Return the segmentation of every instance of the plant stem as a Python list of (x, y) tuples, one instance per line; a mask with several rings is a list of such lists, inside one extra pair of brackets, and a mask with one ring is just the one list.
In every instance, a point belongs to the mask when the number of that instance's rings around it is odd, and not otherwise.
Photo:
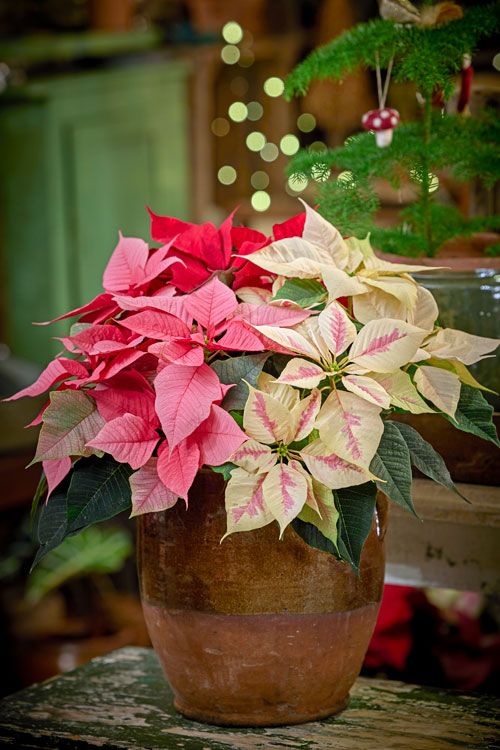
[(434, 255), (434, 251), (432, 237), (432, 226), (431, 211), (432, 197), (430, 191), (430, 147), (432, 116), (432, 111), (431, 92), (426, 92), (424, 101), (423, 120), (422, 124), (423, 130), (423, 146), (421, 164), (421, 199), (423, 232), (426, 240), (427, 252), (428, 257)]

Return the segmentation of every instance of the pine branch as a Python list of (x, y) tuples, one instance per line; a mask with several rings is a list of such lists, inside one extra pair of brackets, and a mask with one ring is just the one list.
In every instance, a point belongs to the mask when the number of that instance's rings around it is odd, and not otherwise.
[[(423, 207), (422, 195), (430, 194), (430, 206), (440, 194), (428, 193), (431, 179), (428, 175), (446, 171), (458, 181), (466, 181), (476, 177), (489, 189), (500, 176), (500, 157), (496, 145), (500, 139), (500, 126), (494, 112), (487, 112), (480, 118), (468, 118), (458, 115), (442, 117), (439, 113), (433, 114), (431, 134), (427, 144), (423, 137), (423, 125), (419, 122), (400, 125), (395, 131), (392, 144), (385, 148), (378, 148), (372, 133), (361, 133), (348, 139), (342, 147), (321, 152), (305, 150), (298, 153), (288, 167), (288, 172), (292, 177), (313, 179), (323, 183), (319, 189), (322, 213), (345, 234), (365, 235), (379, 204), (371, 184), (375, 178), (388, 180), (396, 190), (404, 182), (414, 185), (417, 204)], [(449, 209), (441, 217), (438, 206), (425, 221), (423, 212), (412, 216), (413, 231), (425, 235), (422, 223), (432, 224), (432, 231), (427, 230), (427, 244), (417, 243), (420, 250), (432, 254), (436, 250), (439, 240), (462, 233), (463, 222), (451, 225), (445, 218), (450, 216)], [(347, 173), (339, 183), (336, 176), (327, 180), (332, 169)], [(443, 231), (433, 225), (438, 222)]]
[(446, 94), (450, 92), (452, 84), (451, 78), (460, 70), (464, 53), (473, 53), (481, 38), (491, 35), (500, 28), (500, 1), (468, 8), (462, 18), (438, 27), (423, 28), (412, 25), (400, 26), (392, 22), (379, 19), (355, 26), (326, 45), (314, 51), (296, 67), (287, 79), (285, 91), (287, 98), (306, 95), (312, 81), (330, 78), (338, 81), (359, 67), (376, 68), (377, 53), (382, 67), (387, 67), (390, 58), (395, 55), (394, 80), (415, 82), (422, 93), (429, 93), (440, 86)]
[[(440, 193), (434, 190), (433, 175), (444, 172), (462, 181), (478, 178), (490, 189), (500, 177), (500, 156), (497, 146), (500, 139), (500, 124), (495, 112), (484, 112), (480, 117), (469, 118), (458, 115), (443, 115), (431, 107), (431, 93), (441, 89), (446, 99), (453, 87), (453, 76), (461, 69), (464, 54), (473, 52), (482, 37), (490, 35), (500, 27), (500, 0), (468, 8), (463, 18), (438, 27), (401, 26), (381, 19), (358, 25), (314, 52), (296, 68), (287, 80), (287, 96), (306, 93), (312, 81), (327, 78), (340, 79), (361, 65), (375, 70), (378, 59), (383, 68), (394, 58), (394, 76), (396, 80), (413, 82), (424, 96), (424, 105), (418, 122), (402, 123), (394, 132), (392, 143), (384, 148), (377, 147), (373, 133), (362, 133), (348, 138), (343, 146), (322, 152), (301, 150), (289, 165), (288, 175), (319, 180), (320, 211), (345, 234), (364, 236), (372, 229), (375, 244), (386, 251), (411, 255), (434, 254), (442, 243), (451, 237), (462, 236), (488, 228), (499, 228), (498, 217), (465, 220), (455, 208), (439, 203)], [(390, 229), (373, 228), (374, 215), (380, 204), (374, 189), (374, 179), (386, 179), (397, 189), (403, 182), (414, 186), (415, 202), (400, 211), (401, 224)], [(336, 174), (328, 180), (332, 169)], [(338, 171), (345, 173), (338, 179)]]
[(397, 226), (389, 228), (371, 227), (371, 238), (373, 246), (389, 253), (415, 257), (426, 255), (433, 256), (441, 245), (447, 240), (456, 237), (466, 237), (480, 231), (500, 231), (500, 216), (465, 218), (452, 206), (447, 205), (433, 204), (431, 211), (431, 219), (434, 232), (432, 247), (428, 248), (427, 239), (420, 229), (422, 222), (420, 214), (421, 208), (420, 204), (416, 203), (401, 210), (402, 223)]
[(405, 30), (391, 22), (379, 19), (363, 24), (359, 24), (327, 44), (315, 50), (302, 62), (293, 71), (286, 80), (285, 95), (289, 98), (297, 95), (302, 96), (306, 94), (312, 81), (328, 78), (340, 80), (360, 66), (364, 66), (375, 69), (377, 52), (379, 53), (381, 65), (385, 67), (397, 45), (401, 44), (402, 36), (406, 34)]
[(377, 147), (373, 133), (361, 133), (350, 137), (343, 146), (319, 152), (307, 150), (300, 151), (287, 167), (287, 174), (312, 178), (327, 175), (330, 168), (352, 171), (360, 180), (372, 177), (383, 177), (388, 179), (397, 187), (403, 174), (414, 173), (418, 176), (425, 155), (431, 171), (435, 172), (450, 167), (456, 179), (463, 180), (479, 177), (486, 186), (490, 186), (500, 178), (500, 155), (497, 145), (500, 141), (500, 122), (494, 112), (486, 112), (479, 117), (469, 118), (458, 115), (441, 116), (437, 111), (432, 118), (431, 136), (427, 147), (423, 141), (423, 130), (421, 122), (405, 123), (396, 128), (391, 145), (385, 148)]
[(346, 180), (324, 184), (319, 187), (319, 211), (340, 230), (344, 236), (350, 236), (365, 237), (372, 229), (375, 214), (381, 205), (375, 192), (369, 183), (363, 183)]

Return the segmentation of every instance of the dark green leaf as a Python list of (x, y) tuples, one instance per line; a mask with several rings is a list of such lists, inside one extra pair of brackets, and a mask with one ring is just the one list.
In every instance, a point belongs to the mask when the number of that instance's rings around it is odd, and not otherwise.
[(493, 408), (486, 400), (480, 391), (464, 384), (462, 385), (460, 398), (454, 418), (444, 414), (442, 415), (457, 428), (500, 446), (494, 423), (492, 418), (493, 412)]
[(226, 482), (230, 479), (232, 471), (236, 468), (236, 465), (230, 462), (227, 462), (219, 466), (213, 466), (211, 467), (214, 472), (221, 474)]
[(372, 481), (358, 486), (337, 490), (335, 494), (335, 504), (339, 512), (338, 533), (338, 547), (341, 557), (351, 564), (354, 569), (358, 572), (362, 549), (371, 528), (375, 506), (377, 490), (376, 486)]
[(46, 478), (44, 473), (42, 472), (33, 498), (32, 503), (30, 514), (30, 523), (32, 530), (35, 525), (35, 521), (40, 501), (42, 497), (46, 492), (48, 487)]
[(386, 421), (384, 425), (384, 432), (378, 448), (370, 466), (370, 470), (380, 481), (376, 482), (378, 489), (385, 493), (389, 499), (416, 515), (411, 495), (412, 477), (410, 451), (403, 437), (393, 422)]
[(321, 532), (316, 526), (311, 523), (304, 521), (297, 517), (292, 521), (291, 525), (295, 532), (310, 546), (333, 555), (338, 559), (339, 555), (338, 551), (334, 544), (326, 537)]
[(131, 504), (131, 494), (129, 479), (132, 471), (128, 465), (118, 463), (108, 455), (101, 458), (92, 457), (86, 460), (81, 460), (74, 469), (67, 496), (67, 513), (68, 531), (75, 531), (99, 521), (106, 520), (129, 508)]
[(274, 353), (270, 357), (266, 364), (266, 372), (275, 376), (275, 377), (279, 377), (286, 366), (290, 360), (290, 356), (282, 354)]
[(451, 477), (443, 459), (440, 455), (414, 428), (407, 424), (398, 422), (393, 424), (399, 431), (406, 443), (410, 453), (411, 462), (420, 472), (436, 482), (453, 491), (465, 500), (468, 501), (457, 489)]
[(37, 536), (40, 546), (31, 567), (31, 571), (45, 555), (59, 545), (63, 540), (67, 534), (67, 525), (66, 494), (63, 492), (53, 494), (48, 503), (44, 504), (41, 509), (38, 517)]
[(215, 370), (222, 384), (236, 384), (227, 394), (222, 403), (223, 408), (230, 410), (236, 410), (244, 408), (248, 395), (248, 388), (243, 380), (254, 386), (270, 353), (258, 353), (236, 357), (231, 357), (227, 359), (213, 362), (210, 366)]
[(311, 307), (324, 301), (327, 295), (324, 286), (315, 280), (305, 279), (287, 279), (284, 284), (275, 295), (273, 299), (284, 299), (292, 301), (304, 308)]

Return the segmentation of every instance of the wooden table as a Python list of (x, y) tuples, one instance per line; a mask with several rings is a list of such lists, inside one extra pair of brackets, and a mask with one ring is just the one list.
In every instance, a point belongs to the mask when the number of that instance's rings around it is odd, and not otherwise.
[(349, 707), (338, 718), (295, 726), (264, 729), (219, 728), (187, 720), (175, 712), (172, 705), (172, 693), (164, 679), (156, 657), (150, 649), (126, 648), (95, 660), (72, 672), (26, 689), (5, 699), (0, 705), (0, 747), (68, 749), (92, 748), (150, 750), (165, 748), (192, 750), (307, 750), (468, 750), (500, 748), (500, 700), (490, 697), (468, 696), (442, 690), (430, 689), (389, 681), (359, 678), (353, 690)]

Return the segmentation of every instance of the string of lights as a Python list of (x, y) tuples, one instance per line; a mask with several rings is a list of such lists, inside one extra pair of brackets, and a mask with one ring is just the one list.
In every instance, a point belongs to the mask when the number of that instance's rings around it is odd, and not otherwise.
[[(270, 208), (272, 199), (269, 191), (270, 178), (265, 165), (272, 163), (282, 154), (288, 157), (294, 156), (300, 150), (301, 144), (298, 135), (312, 133), (316, 127), (316, 119), (312, 114), (305, 112), (298, 116), (296, 122), (297, 134), (289, 132), (283, 134), (277, 143), (271, 142), (261, 128), (253, 130), (246, 135), (245, 144), (249, 151), (259, 155), (263, 163), (262, 168), (251, 173), (250, 180), (250, 187), (253, 191), (250, 197), (251, 206), (255, 211), (264, 212)], [(233, 128), (247, 122), (258, 123), (263, 117), (266, 98), (275, 99), (281, 97), (284, 91), (284, 80), (278, 76), (270, 76), (262, 83), (263, 101), (244, 101), (250, 85), (244, 75), (235, 75), (230, 84), (230, 91), (237, 97), (229, 106), (226, 113), (214, 118), (211, 124), (211, 133), (218, 138), (226, 138)], [(222, 38), (225, 43), (220, 52), (222, 62), (227, 65), (249, 68), (254, 64), (255, 56), (252, 47), (253, 37), (234, 21), (228, 21), (221, 30)], [(237, 165), (224, 164), (217, 170), (217, 178), (220, 184), (228, 187), (234, 185), (238, 179)], [(309, 180), (305, 177), (298, 179), (294, 177), (285, 181), (285, 190), (290, 195), (295, 196), (301, 193), (307, 188)], [(320, 141), (315, 141), (308, 148), (319, 151), (327, 147)], [(326, 180), (324, 173), (318, 174), (317, 178), (313, 175), (313, 179)]]

